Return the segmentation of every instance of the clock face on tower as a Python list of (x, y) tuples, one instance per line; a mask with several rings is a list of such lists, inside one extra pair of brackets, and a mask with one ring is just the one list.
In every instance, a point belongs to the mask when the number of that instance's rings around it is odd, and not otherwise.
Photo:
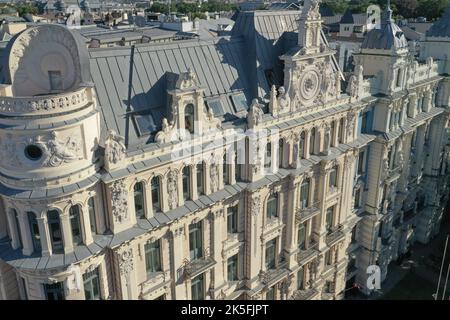
[(305, 70), (301, 76), (299, 80), (299, 88), (300, 94), (303, 100), (308, 101), (313, 100), (317, 95), (319, 91), (320, 85), (321, 77), (318, 71), (314, 67), (314, 69)]

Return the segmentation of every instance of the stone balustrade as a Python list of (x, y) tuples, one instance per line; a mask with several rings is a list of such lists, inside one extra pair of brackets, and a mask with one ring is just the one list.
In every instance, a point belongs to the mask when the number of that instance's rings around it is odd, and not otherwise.
[(40, 114), (59, 113), (75, 110), (85, 105), (91, 101), (91, 92), (92, 88), (87, 87), (83, 87), (74, 91), (62, 93), (47, 95), (27, 97), (0, 97), (0, 113), (8, 115)]

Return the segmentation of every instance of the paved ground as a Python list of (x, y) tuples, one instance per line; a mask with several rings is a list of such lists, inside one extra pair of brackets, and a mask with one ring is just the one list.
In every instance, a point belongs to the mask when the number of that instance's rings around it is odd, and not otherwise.
[[(426, 245), (416, 243), (411, 250), (411, 256), (403, 261), (401, 265), (396, 262), (392, 262), (389, 267), (388, 278), (382, 283), (382, 289), (374, 293), (369, 297), (365, 296), (358, 292), (351, 291), (345, 299), (354, 300), (429, 300), (434, 299), (433, 295), (436, 291), (446, 238), (450, 233), (450, 208), (447, 208), (447, 212), (444, 218), (439, 234)], [(442, 299), (443, 292), (447, 267), (450, 262), (450, 239), (446, 259), (440, 285), (439, 295), (439, 299)], [(444, 299), (450, 299), (450, 277)]]
[[(416, 243), (411, 250), (411, 257), (399, 265), (394, 261), (389, 267), (388, 278), (382, 285), (382, 289), (368, 299), (405, 300), (418, 300), (416, 299), (432, 300), (437, 287), (444, 248), (447, 235), (450, 234), (450, 215), (446, 213), (446, 219), (444, 220), (439, 234), (426, 245)], [(448, 263), (450, 262), (450, 243), (449, 245), (445, 263), (438, 296), (441, 300), (443, 292)], [(445, 295), (445, 300), (449, 299), (450, 291), (450, 278)]]

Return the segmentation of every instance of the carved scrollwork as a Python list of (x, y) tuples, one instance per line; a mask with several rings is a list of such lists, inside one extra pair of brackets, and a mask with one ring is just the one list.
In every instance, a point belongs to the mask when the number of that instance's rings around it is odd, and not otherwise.
[(111, 187), (112, 208), (112, 212), (116, 222), (121, 222), (126, 219), (127, 219), (128, 215), (128, 193), (126, 185), (124, 179), (122, 179), (114, 182)]
[(125, 139), (117, 134), (114, 130), (109, 130), (105, 142), (105, 160), (108, 165), (113, 164), (117, 164), (125, 158), (126, 152)]
[(168, 175), (167, 182), (168, 202), (170, 210), (171, 210), (175, 209), (178, 205), (178, 187), (177, 189), (178, 180), (177, 182), (178, 177), (177, 173), (175, 170), (171, 170)]
[(130, 247), (130, 249), (124, 251), (120, 254), (119, 259), (119, 264), (120, 274), (126, 277), (132, 272), (134, 268), (133, 257), (133, 251)]

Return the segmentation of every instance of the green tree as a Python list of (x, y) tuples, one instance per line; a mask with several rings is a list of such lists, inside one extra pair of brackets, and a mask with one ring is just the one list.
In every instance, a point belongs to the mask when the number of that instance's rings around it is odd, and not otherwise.
[(443, 13), (449, 2), (449, 0), (419, 0), (418, 3), (417, 14), (421, 14), (419, 15), (425, 17), (429, 20), (432, 20), (441, 17)]
[(22, 3), (16, 5), (15, 8), (17, 11), (20, 17), (21, 17), (27, 14), (37, 14), (38, 12), (38, 8), (34, 5), (32, 4)]

